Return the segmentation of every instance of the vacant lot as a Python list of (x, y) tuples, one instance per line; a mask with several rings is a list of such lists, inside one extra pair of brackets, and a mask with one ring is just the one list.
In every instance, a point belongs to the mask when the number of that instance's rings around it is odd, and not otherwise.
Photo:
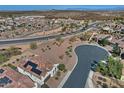
[(50, 11), (11, 11), (11, 12), (9, 11), (5, 12), (1, 11), (0, 14), (2, 16), (20, 16), (29, 15), (27, 16), (32, 15), (37, 15), (46, 16), (46, 18), (51, 18), (49, 19), (56, 18), (66, 18), (81, 19), (94, 19), (92, 20), (97, 19), (97, 20), (112, 19), (116, 17), (114, 16), (120, 16), (124, 18), (124, 12), (122, 11), (66, 11), (62, 10), (64, 11), (60, 10), (62, 11), (58, 10), (52, 10)]

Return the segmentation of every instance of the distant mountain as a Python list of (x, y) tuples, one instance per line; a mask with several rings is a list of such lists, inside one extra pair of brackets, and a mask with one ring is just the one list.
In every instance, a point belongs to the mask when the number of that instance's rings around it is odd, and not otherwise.
[(120, 10), (124, 10), (124, 7), (120, 7), (112, 8), (103, 8), (105, 9), (101, 8), (94, 8), (96, 9), (92, 8), (88, 7), (90, 8), (68, 8), (64, 10), (85, 10), (83, 11), (88, 10), (86, 11), (90, 10), (88, 11), (92, 10), (96, 10), (97, 11), (98, 10), (109, 11), (113, 10), (112, 11)]
[(42, 10), (40, 11), (49, 10), (53, 10), (51, 11), (60, 10), (87, 10), (85, 11), (92, 10), (124, 10), (124, 5), (0, 5), (0, 10), (3, 11), (1, 10), (5, 11), (9, 10), (8, 11), (16, 10), (19, 11), (26, 11), (31, 10), (29, 11), (36, 10), (40, 10), (38, 11)]

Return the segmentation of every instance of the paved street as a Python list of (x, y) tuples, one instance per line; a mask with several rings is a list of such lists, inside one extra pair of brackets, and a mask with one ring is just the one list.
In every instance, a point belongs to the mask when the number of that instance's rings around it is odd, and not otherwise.
[(99, 62), (99, 61), (107, 58), (108, 54), (109, 53), (105, 50), (99, 47), (91, 45), (82, 45), (80, 46), (75, 49), (75, 51), (78, 57), (78, 62), (75, 68), (72, 72), (68, 79), (64, 85), (63, 88), (80, 88), (85, 87), (85, 85), (87, 78), (89, 74), (91, 62), (95, 61)]
[(46, 36), (42, 37), (44, 36), (40, 37), (36, 37), (24, 38), (12, 39), (0, 40), (0, 45), (7, 45), (12, 44), (25, 43), (36, 41), (47, 40), (54, 39), (58, 37), (65, 37), (70, 35), (74, 35), (81, 32), (88, 31), (86, 30), (93, 27), (98, 23), (96, 22), (95, 22), (91, 24), (85, 28), (80, 28), (79, 30), (71, 32), (72, 33), (60, 34), (56, 35)]

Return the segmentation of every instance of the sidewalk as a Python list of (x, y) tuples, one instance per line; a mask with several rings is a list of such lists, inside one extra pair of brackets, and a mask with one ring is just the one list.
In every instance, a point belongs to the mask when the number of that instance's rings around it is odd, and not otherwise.
[(71, 73), (71, 71), (68, 71), (66, 75), (62, 81), (60, 83), (58, 87), (58, 88), (62, 88), (65, 83), (69, 77)]
[(87, 80), (85, 86), (85, 88), (94, 88), (92, 81), (92, 77), (94, 72), (90, 70)]

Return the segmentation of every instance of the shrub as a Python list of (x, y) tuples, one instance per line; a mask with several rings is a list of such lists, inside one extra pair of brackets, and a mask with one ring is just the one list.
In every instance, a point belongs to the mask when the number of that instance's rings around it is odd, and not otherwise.
[(17, 68), (17, 67), (11, 64), (8, 64), (8, 66), (14, 70), (18, 69)]
[(1, 54), (0, 55), (0, 63), (6, 62), (8, 59), (5, 55)]
[(56, 77), (54, 78), (57, 80), (60, 78)]
[(35, 42), (33, 42), (30, 44), (30, 48), (33, 49), (37, 49), (37, 43)]
[(58, 68), (60, 71), (64, 71), (65, 69), (65, 65), (63, 64), (59, 64)]
[(103, 83), (102, 87), (104, 88), (108, 88), (108, 85), (105, 83)]
[(117, 43), (113, 46), (113, 50), (112, 50), (114, 54), (117, 54), (115, 55), (119, 56), (121, 52), (121, 48), (119, 47)]

